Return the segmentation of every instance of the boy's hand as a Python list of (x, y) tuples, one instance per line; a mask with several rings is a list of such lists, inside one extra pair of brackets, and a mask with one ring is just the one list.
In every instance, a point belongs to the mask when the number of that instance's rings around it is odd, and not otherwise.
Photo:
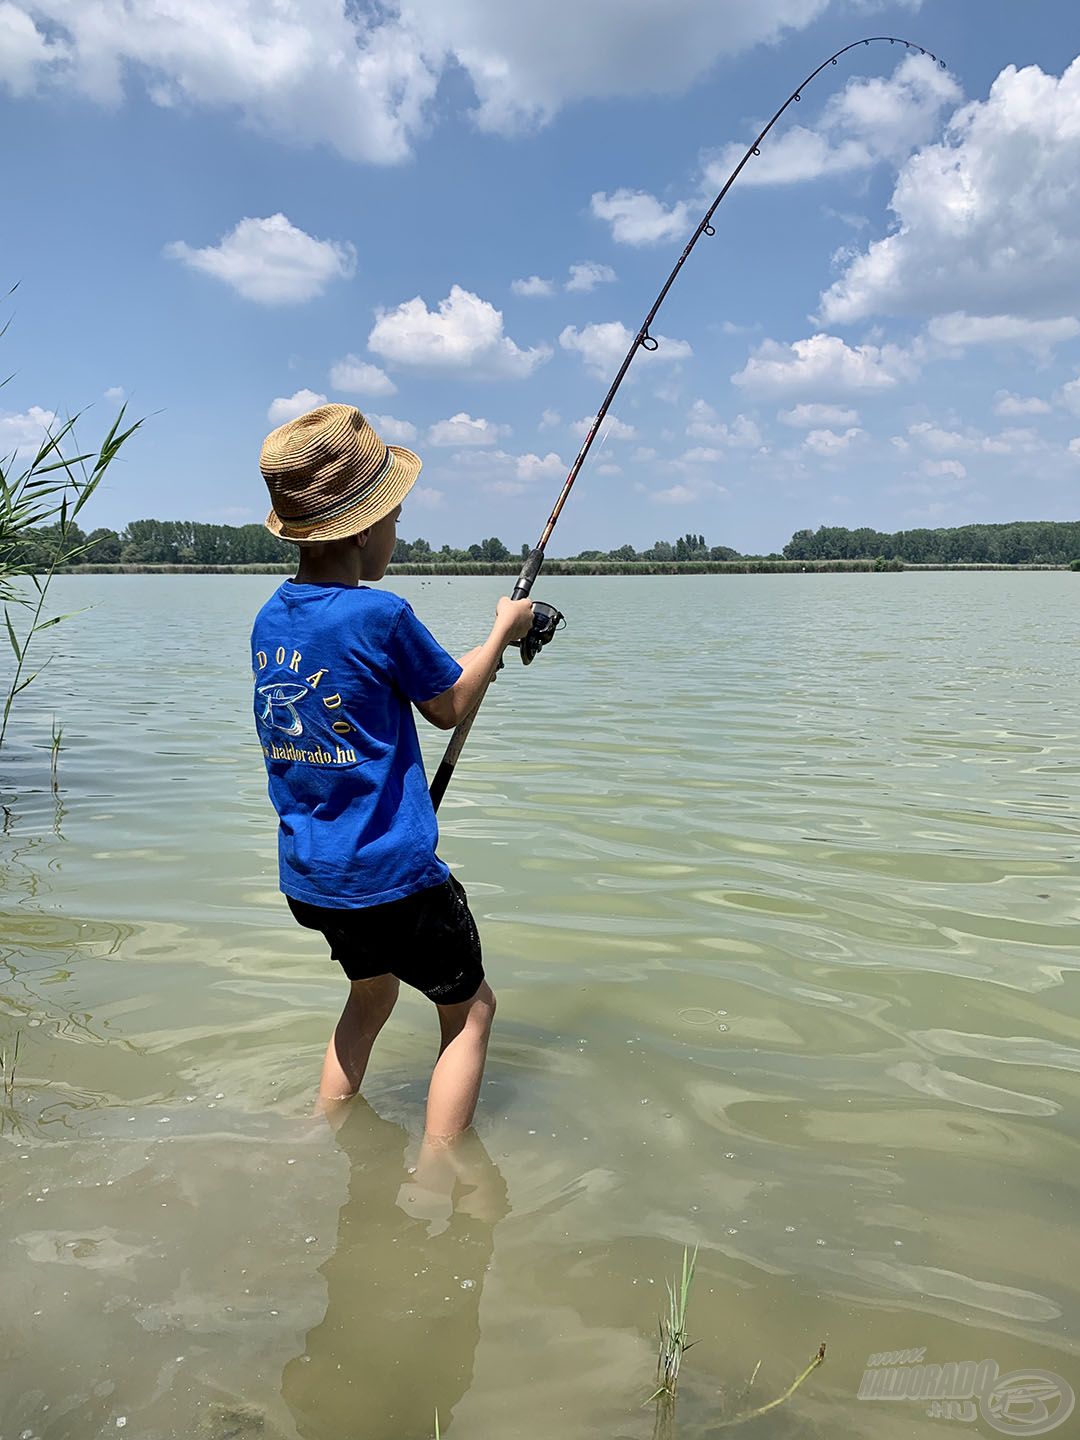
[(524, 599), (515, 601), (505, 596), (498, 600), (496, 610), (497, 619), (506, 628), (506, 637), (508, 641), (517, 641), (523, 639), (531, 630), (533, 622), (533, 608), (530, 600)]

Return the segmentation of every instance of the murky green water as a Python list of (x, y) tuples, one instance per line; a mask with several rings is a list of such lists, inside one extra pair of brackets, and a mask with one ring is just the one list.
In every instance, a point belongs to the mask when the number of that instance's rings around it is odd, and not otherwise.
[[(247, 625), (273, 581), (246, 577), (85, 577), (57, 585), (59, 605), (93, 604), (93, 613), (51, 631), (57, 658), (26, 695), (3, 760), (1, 1029), (21, 1037), (14, 1089), (1, 1113), (0, 1437), (176, 1436), (412, 1439), (432, 1434), (435, 1408), (451, 1438), (650, 1437), (658, 1313), (684, 1245), (700, 1247), (676, 1433), (709, 1436), (720, 1420), (779, 1395), (826, 1339), (829, 1357), (788, 1403), (736, 1432), (750, 1437), (994, 1435), (989, 1424), (927, 1418), (925, 1402), (856, 1398), (868, 1354), (925, 1347), (928, 1361), (997, 1360), (1002, 1372), (1037, 1366), (1080, 1387), (1080, 1251), (1076, 1229), (1080, 1082), (1080, 687), (1076, 659), (1080, 576), (1049, 574), (549, 579), (537, 591), (567, 609), (571, 627), (529, 672), (510, 666), (491, 694), (442, 811), (442, 850), (470, 891), (500, 1007), (475, 1141), (445, 1175), (411, 1175), (435, 1033), (430, 1006), (405, 993), (374, 1057), (366, 1095), (336, 1132), (310, 1114), (320, 1055), (345, 987), (316, 937), (294, 926), (276, 892), (274, 829), (249, 716)], [(397, 582), (452, 649), (478, 640), (499, 580)], [(48, 730), (54, 712), (65, 727), (58, 796), (49, 790)]]

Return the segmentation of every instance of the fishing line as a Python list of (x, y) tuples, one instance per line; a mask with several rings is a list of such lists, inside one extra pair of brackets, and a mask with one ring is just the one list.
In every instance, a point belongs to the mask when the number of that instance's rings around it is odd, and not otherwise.
[[(717, 232), (712, 222), (715, 212), (747, 164), (761, 153), (760, 145), (790, 106), (802, 100), (802, 92), (827, 67), (837, 65), (840, 57), (857, 47), (881, 43), (900, 46), (928, 57), (944, 70), (946, 62), (914, 41), (888, 35), (867, 37), (843, 46), (818, 65), (788, 97), (753, 140), (700, 221), (659, 292), (631, 344), (588, 431), (540, 537), (525, 560), (512, 593), (513, 600), (527, 598), (544, 561), (545, 549), (571, 490), (637, 351), (655, 352), (659, 347), (659, 338), (651, 334), (651, 326), (680, 271), (702, 236), (711, 238)], [(484, 696), (485, 688), (470, 714), (457, 726), (429, 789), (433, 805), (437, 811)], [(534, 628), (521, 644), (522, 659), (527, 665), (549, 641), (563, 622), (562, 614), (549, 605), (534, 601)]]

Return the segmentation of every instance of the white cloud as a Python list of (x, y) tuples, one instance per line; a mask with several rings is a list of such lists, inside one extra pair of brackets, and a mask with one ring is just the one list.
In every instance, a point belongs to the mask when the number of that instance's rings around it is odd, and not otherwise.
[(526, 482), (548, 478), (563, 478), (569, 468), (555, 452), (549, 452), (542, 457), (532, 453), (527, 453), (516, 458), (515, 469), (519, 479)]
[(915, 441), (936, 453), (944, 453), (975, 449), (979, 441), (975, 438), (957, 431), (950, 431), (929, 422), (919, 422), (908, 426), (908, 434)]
[[(637, 434), (635, 427), (610, 414), (605, 417), (600, 433), (611, 440), (628, 440), (634, 438)], [(590, 415), (582, 418), (570, 426), (570, 432), (579, 438), (584, 438), (593, 424), (595, 417)]]
[(857, 427), (849, 427), (842, 434), (827, 428), (810, 430), (804, 438), (804, 447), (823, 458), (831, 458), (840, 454), (865, 433)]
[(617, 278), (615, 270), (609, 265), (592, 261), (584, 261), (569, 266), (566, 280), (560, 284), (552, 279), (535, 275), (511, 281), (512, 292), (523, 297), (550, 297), (560, 289), (572, 293), (591, 292), (598, 284), (614, 282)]
[(351, 277), (355, 269), (355, 252), (351, 244), (318, 240), (293, 225), (281, 212), (265, 218), (244, 218), (214, 246), (194, 249), (181, 240), (166, 245), (165, 254), (228, 284), (244, 298), (263, 304), (282, 304), (302, 302), (321, 294), (332, 280)]
[(749, 390), (788, 393), (844, 394), (890, 389), (915, 375), (917, 367), (911, 354), (894, 345), (877, 346), (872, 344), (850, 347), (837, 336), (819, 333), (786, 346), (771, 340), (764, 341), (749, 359), (743, 369), (732, 376), (732, 382)]
[[(814, 179), (826, 175), (863, 170), (883, 161), (896, 164), (935, 134), (943, 108), (959, 103), (963, 95), (956, 81), (927, 56), (907, 54), (890, 77), (855, 77), (828, 100), (817, 128), (795, 125), (765, 139), (760, 156), (753, 157), (741, 174), (740, 183), (771, 185)], [(732, 142), (706, 165), (704, 179), (709, 190), (719, 189), (746, 151), (747, 143)]]
[(609, 0), (546, 0), (542, 3), (507, 4), (502, 0), (401, 0), (402, 19), (425, 41), (425, 53), (438, 49), (450, 53), (467, 72), (479, 101), (474, 117), (481, 128), (508, 134), (548, 120), (564, 105), (587, 98), (679, 93), (705, 74), (721, 56), (738, 54), (755, 44), (774, 40), (790, 29), (803, 27), (825, 10), (829, 0), (759, 0), (755, 5), (719, 4), (714, 0)]
[(692, 404), (688, 417), (687, 434), (692, 437), (735, 448), (756, 448), (762, 444), (762, 436), (755, 422), (742, 414), (738, 414), (730, 425), (719, 421), (716, 411), (703, 400), (699, 399)]
[(590, 292), (597, 284), (614, 282), (617, 277), (613, 268), (605, 264), (589, 261), (570, 265), (569, 276), (564, 285), (566, 292)]
[(398, 419), (389, 415), (369, 413), (366, 418), (383, 440), (389, 443), (410, 446), (417, 440), (417, 428), (410, 422)]
[(698, 446), (688, 449), (672, 463), (681, 467), (693, 467), (701, 465), (711, 465), (725, 460), (723, 452), (715, 448)]
[(65, 41), (49, 37), (37, 28), (29, 13), (18, 5), (5, 1), (0, 4), (0, 82), (17, 98), (31, 93), (52, 68), (61, 66), (70, 57), (70, 49)]
[(982, 437), (979, 448), (986, 453), (1005, 454), (1033, 453), (1045, 449), (1045, 443), (1035, 430), (1028, 428), (1011, 428), (1000, 431), (997, 435)]
[(3, 0), (0, 4), (0, 80), (19, 93), (50, 84), (107, 105), (118, 105), (126, 89), (144, 88), (158, 106), (198, 105), (239, 112), (248, 124), (294, 145), (327, 144), (349, 159), (384, 165), (401, 162), (434, 119), (432, 106), (442, 73), (461, 67), (477, 99), (473, 119), (483, 129), (508, 134), (545, 123), (565, 106), (584, 99), (680, 93), (706, 74), (717, 61), (806, 26), (827, 8), (828, 0), (760, 0), (754, 5), (717, 4), (715, 0), (596, 0), (557, 0), (508, 6), (504, 0), (405, 0), (363, 7), (344, 0), (184, 0), (96, 0), (93, 5), (72, 0)]
[(267, 417), (273, 426), (278, 426), (303, 414), (327, 403), (327, 397), (305, 388), (297, 391), (290, 397), (277, 397), (271, 403), (267, 412)]
[(696, 487), (680, 483), (668, 488), (653, 493), (652, 498), (658, 503), (674, 505), (680, 505), (692, 503), (698, 499), (699, 495)]
[(964, 431), (948, 430), (929, 422), (919, 422), (908, 426), (908, 433), (913, 442), (935, 454), (944, 455), (962, 453), (1012, 454), (1031, 453), (1044, 448), (1044, 443), (1036, 432), (1028, 428), (1007, 428), (994, 435), (986, 435), (971, 426)]
[(249, 125), (293, 145), (329, 145), (349, 159), (378, 164), (400, 163), (437, 117), (433, 105), (442, 74), (461, 67), (477, 99), (473, 117), (480, 128), (509, 135), (548, 122), (565, 106), (585, 99), (682, 93), (720, 60), (805, 27), (827, 9), (829, 0), (760, 0), (752, 6), (706, 0), (589, 0), (563, 0), (511, 5), (502, 0), (405, 0), (361, 7), (346, 0), (278, 0), (270, 6), (251, 0), (99, 0), (92, 5), (66, 0), (4, 0), (0, 5), (0, 79), (21, 93), (48, 83), (114, 106), (128, 89), (141, 87), (158, 106), (197, 105), (239, 112)]
[(967, 474), (966, 468), (961, 462), (954, 460), (924, 460), (921, 465), (922, 472), (930, 477), (941, 478), (947, 478), (959, 481), (965, 479)]
[(368, 340), (369, 349), (390, 361), (436, 371), (466, 373), (481, 378), (525, 378), (552, 355), (547, 345), (523, 350), (503, 333), (503, 313), (477, 295), (454, 284), (448, 297), (439, 302), (438, 310), (429, 311), (420, 296), (405, 302), (390, 311), (380, 311)]
[(615, 476), (623, 474), (622, 468), (618, 463), (610, 462), (601, 463), (597, 467), (597, 473), (608, 476)]
[(485, 446), (495, 444), (500, 437), (509, 433), (509, 427), (500, 425), (483, 418), (474, 418), (464, 412), (460, 412), (449, 419), (433, 423), (428, 432), (428, 443), (437, 446)]
[(839, 406), (817, 403), (806, 402), (795, 405), (792, 409), (780, 411), (777, 417), (781, 423), (794, 428), (809, 428), (858, 425), (859, 416), (856, 410)]
[(562, 418), (560, 412), (549, 408), (544, 410), (537, 428), (541, 430), (553, 429), (559, 427), (562, 423)]
[(124, 387), (118, 386), (108, 387), (104, 392), (103, 397), (106, 401), (115, 404), (119, 404), (123, 402), (125, 398), (125, 392)]
[[(794, 126), (782, 132), (777, 141), (766, 141), (759, 157), (753, 157), (740, 175), (740, 183), (752, 185), (777, 185), (818, 178), (824, 175), (864, 169), (874, 162), (867, 147), (849, 138), (834, 146), (827, 136), (803, 126)], [(702, 181), (713, 192), (720, 189), (745, 152), (748, 142), (732, 142), (705, 164)]]
[(873, 314), (961, 312), (977, 316), (1057, 317), (1080, 311), (1080, 269), (1074, 263), (1080, 238), (1080, 58), (1058, 79), (1035, 66), (1004, 68), (993, 83), (987, 100), (968, 103), (951, 118), (943, 141), (921, 149), (903, 164), (890, 203), (897, 222), (894, 232), (870, 244), (822, 296), (820, 310), (825, 323), (852, 323)]
[(38, 406), (32, 406), (23, 413), (0, 412), (0, 457), (26, 456), (29, 452), (36, 452), (57, 423), (57, 413)]
[(1076, 414), (1080, 414), (1080, 375), (1073, 380), (1066, 383), (1055, 397), (1058, 402)]
[(24, 0), (0, 5), (0, 70), (11, 87), (24, 91), (49, 84), (108, 106), (120, 104), (126, 88), (141, 86), (158, 106), (202, 105), (217, 110), (237, 109), (250, 126), (296, 145), (328, 144), (350, 159), (385, 165), (404, 160), (425, 123), (425, 109), (437, 89), (438, 73), (419, 35), (396, 15), (380, 19), (340, 0), (278, 0), (272, 6), (249, 0), (97, 0), (93, 5), (70, 0)]
[(1069, 442), (1068, 449), (1068, 453), (1080, 460), (1080, 437), (1076, 437)]
[(957, 311), (931, 318), (927, 330), (930, 339), (949, 347), (959, 349), (982, 344), (1014, 345), (1038, 355), (1048, 354), (1054, 344), (1074, 338), (1080, 331), (1080, 322), (1072, 317), (1033, 319), (1007, 314), (976, 316)]
[(998, 415), (1013, 417), (1050, 413), (1051, 407), (1046, 401), (1036, 397), (1022, 397), (1006, 390), (999, 390), (994, 397), (994, 410)]
[(545, 297), (550, 296), (555, 293), (555, 282), (536, 275), (523, 279), (516, 279), (511, 282), (511, 290), (517, 295), (528, 298)]
[[(619, 321), (588, 324), (579, 331), (575, 326), (566, 326), (559, 336), (559, 343), (562, 348), (580, 353), (587, 366), (602, 374), (612, 371), (621, 363), (634, 338), (634, 333)], [(649, 361), (677, 361), (688, 357), (693, 353), (690, 345), (685, 341), (657, 335), (658, 351), (640, 350), (639, 354)]]
[[(656, 503), (677, 506), (688, 505), (727, 494), (725, 488), (702, 474), (695, 475), (691, 474), (686, 480), (678, 482), (672, 486), (653, 492), (650, 498)], [(693, 461), (684, 467), (692, 470)]]
[(631, 454), (630, 459), (636, 463), (650, 463), (655, 461), (658, 457), (658, 453), (653, 447), (637, 447)]
[(485, 490), (492, 494), (507, 495), (522, 494), (532, 482), (565, 477), (568, 467), (558, 454), (551, 452), (541, 456), (531, 452), (519, 455), (513, 455), (501, 449), (475, 449), (456, 453), (450, 457), (451, 466), (465, 471), (472, 477), (481, 481)]
[(436, 488), (421, 486), (414, 486), (409, 492), (404, 503), (410, 507), (415, 507), (425, 510), (443, 509), (445, 498), (444, 492)]
[(822, 206), (822, 214), (828, 218), (836, 220), (848, 227), (857, 231), (867, 228), (871, 222), (866, 215), (853, 212), (840, 211), (830, 206)]
[(649, 245), (686, 235), (690, 225), (690, 214), (687, 204), (681, 200), (670, 208), (647, 192), (620, 189), (610, 194), (596, 192), (590, 197), (593, 216), (610, 223), (615, 242), (638, 246)]
[(397, 387), (387, 374), (380, 368), (362, 360), (350, 353), (332, 366), (330, 373), (330, 385), (338, 392), (363, 396), (388, 396), (396, 393)]

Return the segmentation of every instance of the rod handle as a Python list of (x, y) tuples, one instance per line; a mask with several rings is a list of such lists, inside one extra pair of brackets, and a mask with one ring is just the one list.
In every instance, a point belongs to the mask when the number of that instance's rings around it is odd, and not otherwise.
[(525, 560), (511, 595), (511, 599), (516, 600), (527, 598), (530, 593), (544, 560), (544, 552), (541, 548), (537, 547), (530, 551)]

